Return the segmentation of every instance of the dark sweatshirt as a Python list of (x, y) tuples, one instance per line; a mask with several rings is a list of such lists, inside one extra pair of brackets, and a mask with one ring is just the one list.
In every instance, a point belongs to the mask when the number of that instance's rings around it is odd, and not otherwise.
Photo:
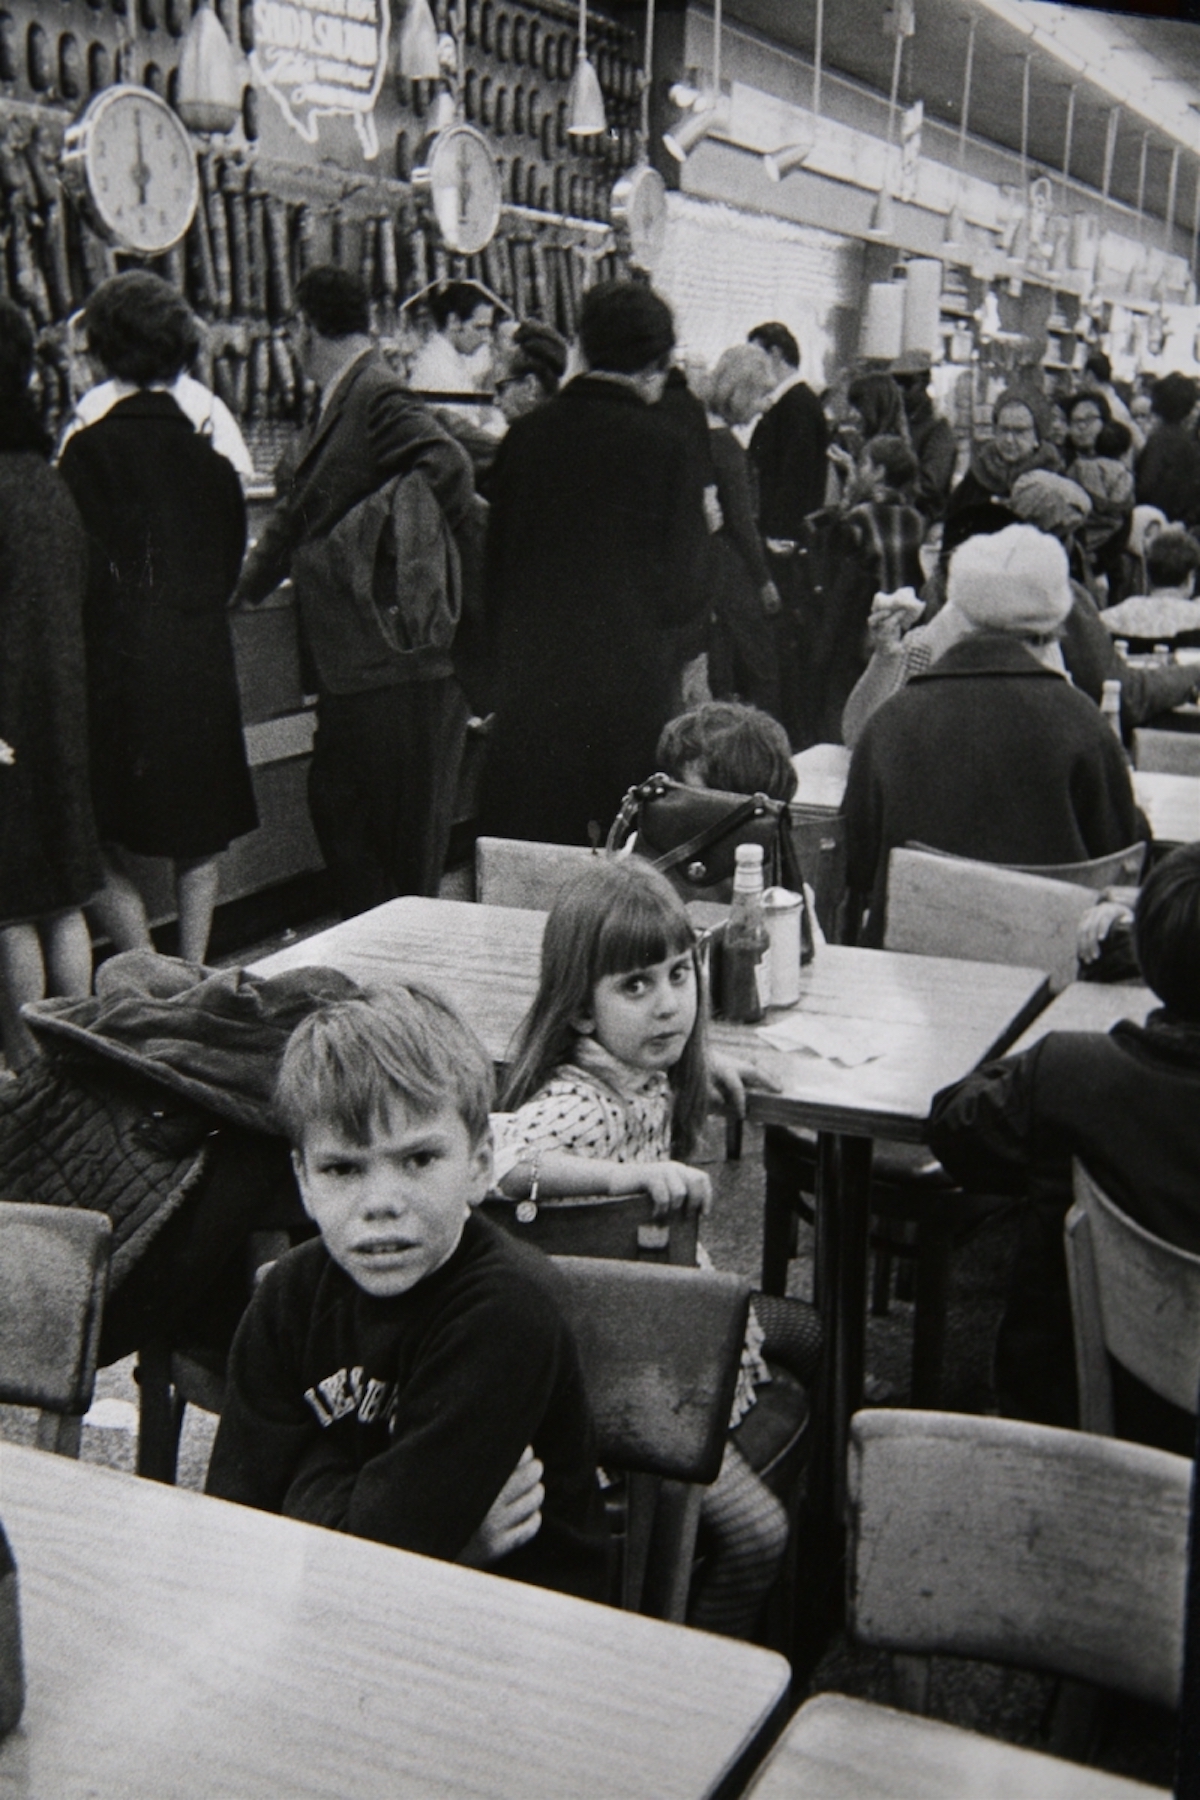
[(495, 1572), (596, 1600), (606, 1597), (607, 1528), (597, 1481), (592, 1423), (573, 1340), (560, 1310), (548, 1261), (472, 1214), (448, 1263), (403, 1295), (381, 1300), (363, 1293), (317, 1240), (289, 1252), (267, 1273), (242, 1321), (231, 1351), (228, 1393), (208, 1473), (208, 1493), (446, 1560), (457, 1559), (485, 1516), (528, 1443), (545, 1466), (542, 1525), (536, 1537), (495, 1565)]

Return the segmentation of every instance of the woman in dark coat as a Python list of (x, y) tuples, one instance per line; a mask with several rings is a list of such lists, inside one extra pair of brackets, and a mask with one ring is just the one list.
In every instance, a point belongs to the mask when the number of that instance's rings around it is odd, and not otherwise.
[(81, 907), (101, 881), (88, 778), (82, 613), (88, 550), (80, 517), (62, 481), (47, 465), (49, 446), (33, 408), (28, 386), (33, 363), (33, 338), (26, 317), (13, 303), (0, 299), (0, 840), (0, 1026), (9, 1067), (18, 1067), (35, 1055), (34, 1041), (19, 1016), (20, 1005), (50, 992), (85, 997), (91, 986), (91, 943)]
[(1043, 397), (1021, 389), (1005, 389), (993, 404), (993, 437), (973, 445), (968, 470), (952, 492), (947, 507), (947, 519), (968, 507), (992, 500), (1006, 505), (1016, 479), (1033, 469), (1061, 472), (1063, 460), (1050, 439), (1050, 407)]
[(651, 773), (658, 735), (671, 712), (676, 682), (678, 630), (702, 612), (706, 594), (696, 578), (707, 548), (701, 479), (692, 446), (658, 408), (674, 334), (670, 311), (657, 296), (633, 283), (613, 282), (590, 289), (581, 312), (580, 341), (590, 371), (567, 384), (557, 397), (513, 425), (496, 457), (488, 531), (486, 595), (497, 682), (496, 720), (483, 779), (479, 823), (487, 834), (566, 843), (586, 843), (591, 833), (603, 838), (629, 786)]
[(208, 942), (221, 850), (258, 823), (243, 742), (227, 607), (245, 547), (245, 511), (240, 482), (231, 464), (198, 433), (162, 385), (170, 382), (194, 355), (197, 329), (187, 306), (166, 282), (139, 270), (112, 278), (95, 290), (85, 313), (90, 353), (107, 375), (129, 385), (129, 392), (101, 420), (70, 437), (60, 467), (88, 528), (91, 556), (86, 611), (93, 797), (105, 856), (105, 887), (95, 910), (120, 949), (150, 944), (144, 905), (116, 850), (171, 859), (174, 866), (181, 956), (203, 962)]

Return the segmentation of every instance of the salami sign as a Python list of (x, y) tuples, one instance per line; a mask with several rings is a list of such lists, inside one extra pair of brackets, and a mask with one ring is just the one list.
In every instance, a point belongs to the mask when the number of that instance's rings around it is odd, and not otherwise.
[(254, 0), (255, 47), (250, 60), (256, 84), (268, 90), (291, 127), (310, 144), (317, 141), (320, 116), (351, 116), (365, 157), (375, 158), (379, 147), (373, 116), (385, 73), (389, 40), (389, 0)]

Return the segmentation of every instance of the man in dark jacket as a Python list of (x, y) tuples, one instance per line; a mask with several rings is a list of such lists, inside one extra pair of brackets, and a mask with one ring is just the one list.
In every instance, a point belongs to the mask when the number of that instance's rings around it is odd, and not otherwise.
[[(1169, 855), (1150, 875), (1139, 896), (1133, 929), (1142, 975), (1165, 1003), (1143, 1026), (1120, 1022), (1110, 1033), (1051, 1032), (1025, 1053), (989, 1064), (935, 1097), (930, 1144), (947, 1169), (969, 1190), (1021, 1196), (1028, 1202), (997, 1347), (996, 1384), (1005, 1411), (1049, 1423), (1076, 1423), (1073, 1355), (1062, 1225), (1072, 1197), (1071, 1159), (1078, 1156), (1113, 1202), (1147, 1230), (1187, 1251), (1200, 1254), (1200, 944), (1200, 843)], [(1189, 1420), (1184, 1441), (1189, 1448), (1194, 1427)]]
[(600, 284), (589, 291), (581, 311), (578, 335), (588, 370), (542, 408), (517, 421), (501, 444), (494, 471), (486, 553), (485, 595), (494, 655), (497, 711), (479, 806), (482, 829), (497, 835), (575, 844), (606, 833), (629, 786), (653, 772), (658, 734), (672, 711), (679, 629), (703, 612), (707, 597), (692, 575), (707, 548), (701, 473), (691, 444), (659, 407), (675, 335), (669, 308), (653, 291), (628, 282)]
[(381, 624), (383, 609), (356, 602), (353, 584), (326, 554), (332, 533), (353, 511), (397, 476), (422, 476), (426, 523), (450, 533), (469, 564), (476, 516), (471, 465), (465, 453), (408, 392), (372, 342), (366, 289), (358, 276), (333, 266), (308, 270), (297, 285), (292, 340), (298, 361), (321, 390), (321, 408), (291, 467), (277, 471), (278, 502), (244, 567), (235, 599), (256, 604), (291, 573), (295, 586), (304, 645), (315, 674), (320, 705), (308, 793), (314, 826), (344, 917), (405, 893), (436, 893), (448, 840), (452, 799), (468, 711), (447, 647), (438, 643), (397, 650), (408, 627), (406, 600), (419, 615), (442, 576), (435, 543), (421, 544), (429, 556), (391, 574), (391, 597), (399, 600), (399, 624), (389, 633)]
[(913, 841), (944, 851), (998, 863), (1047, 864), (1088, 860), (1124, 848), (1145, 835), (1121, 747), (1095, 706), (1064, 679), (1056, 638), (1073, 606), (1066, 555), (1059, 543), (1029, 526), (1014, 525), (989, 538), (973, 538), (955, 552), (950, 564), (947, 611), (953, 606), (967, 623), (967, 634), (870, 717), (853, 753), (844, 802), (849, 887), (869, 897), (870, 915), (862, 942), (878, 946), (884, 939), (889, 852)]
[(784, 324), (774, 321), (756, 326), (747, 337), (769, 357), (776, 383), (750, 440), (749, 455), (757, 475), (759, 491), (759, 527), (767, 549), (772, 575), (784, 604), (774, 623), (780, 679), (782, 719), (796, 747), (811, 743), (798, 673), (805, 655), (799, 561), (806, 517), (825, 504), (829, 428), (818, 398), (800, 376), (800, 351), (793, 335)]

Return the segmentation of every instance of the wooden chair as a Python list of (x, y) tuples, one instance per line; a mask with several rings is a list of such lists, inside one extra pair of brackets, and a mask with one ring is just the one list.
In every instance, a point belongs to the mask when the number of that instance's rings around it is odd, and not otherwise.
[[(1140, 882), (1148, 850), (1146, 842), (1139, 842), (1125, 849), (1097, 858), (1080, 862), (1053, 864), (983, 864), (983, 866), (1065, 882), (1099, 891), (1115, 886), (1130, 886), (1136, 888)], [(952, 862), (973, 862), (977, 860), (957, 856), (915, 841), (905, 847)]]
[(733, 1274), (591, 1258), (555, 1257), (564, 1306), (574, 1332), (596, 1426), (598, 1458), (604, 1470), (628, 1476), (628, 1505), (620, 1596), (623, 1608), (678, 1622), (684, 1619), (699, 1516), (700, 1492), (719, 1472), (740, 1361), (750, 1295), (749, 1284)]
[(1076, 946), (1079, 921), (1096, 901), (1092, 887), (963, 858), (947, 857), (914, 848), (896, 848), (890, 854), (887, 890), (887, 915), (884, 948), (1045, 969), (1056, 994), (1076, 977)]
[(857, 1642), (891, 1651), (898, 1702), (920, 1712), (928, 1704), (928, 1656), (942, 1653), (1024, 1666), (1173, 1707), (1179, 1702), (1191, 1461), (1165, 1452), (1094, 1435), (992, 1418), (887, 1409), (857, 1413), (851, 1424), (849, 1466), (849, 1625)]
[(1074, 1164), (1075, 1203), (1067, 1217), (1065, 1241), (1075, 1340), (1082, 1429), (1110, 1436), (1115, 1432), (1110, 1356), (1160, 1397), (1194, 1414), (1200, 1385), (1200, 1257), (1165, 1242), (1128, 1217), (1105, 1195), (1078, 1159)]
[(1200, 776), (1200, 736), (1187, 732), (1138, 728), (1133, 735), (1134, 764), (1139, 771), (1168, 773)]
[[(1067, 985), (1075, 974), (1078, 921), (1094, 902), (1094, 891), (980, 862), (900, 847), (890, 854), (885, 949), (917, 954), (951, 956), (1047, 969), (1054, 990)], [(914, 1404), (935, 1405), (940, 1394), (950, 1253), (954, 1237), (989, 1211), (985, 1203), (965, 1197), (929, 1152), (920, 1146), (880, 1141), (874, 1154), (872, 1204), (874, 1218), (872, 1308), (877, 1315), (886, 1314), (895, 1254), (915, 1261), (911, 1296), (915, 1302), (911, 1393)], [(795, 1216), (806, 1208), (801, 1197), (814, 1191), (815, 1157), (812, 1137), (769, 1125), (763, 1134), (766, 1181), (762, 1286), (770, 1294), (784, 1291)]]
[(478, 903), (532, 910), (549, 910), (563, 886), (587, 869), (598, 853), (581, 846), (553, 844), (482, 836), (476, 841), (475, 864), (476, 899)]
[(91, 1405), (108, 1268), (111, 1228), (107, 1215), (97, 1212), (13, 1201), (0, 1203), (0, 1402), (38, 1408), (37, 1446), (66, 1456), (79, 1456), (83, 1415)]

